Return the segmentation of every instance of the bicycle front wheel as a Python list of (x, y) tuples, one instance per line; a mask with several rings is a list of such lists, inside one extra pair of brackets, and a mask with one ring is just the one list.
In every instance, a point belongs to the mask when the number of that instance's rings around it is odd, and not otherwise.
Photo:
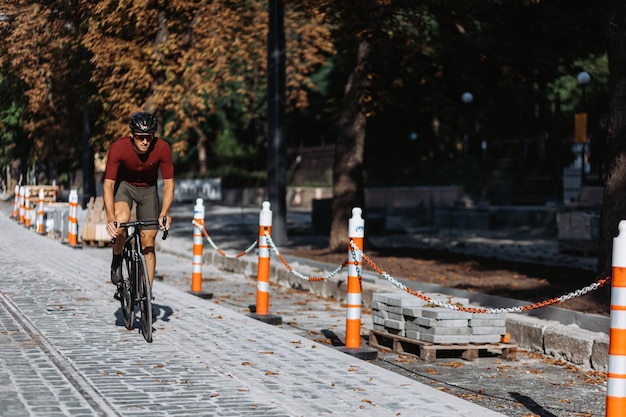
[(134, 270), (132, 259), (131, 261), (132, 254), (125, 248), (123, 253), (122, 266), (122, 276), (123, 280), (120, 292), (120, 297), (121, 309), (125, 327), (129, 330), (132, 330), (134, 326), (135, 294), (132, 288), (134, 284)]
[(140, 307), (141, 315), (142, 331), (144, 338), (148, 343), (152, 343), (152, 293), (146, 266), (145, 258), (142, 254), (140, 257), (140, 261), (137, 265), (138, 269), (138, 296)]

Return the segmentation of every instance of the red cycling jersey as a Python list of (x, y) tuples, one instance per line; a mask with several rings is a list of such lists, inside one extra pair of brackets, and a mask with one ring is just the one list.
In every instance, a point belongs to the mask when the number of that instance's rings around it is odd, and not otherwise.
[(131, 137), (123, 137), (113, 142), (109, 150), (104, 178), (112, 180), (117, 182), (124, 181), (136, 186), (151, 186), (157, 184), (158, 172), (159, 168), (161, 168), (162, 179), (170, 179), (174, 178), (174, 170), (170, 147), (168, 143), (162, 139), (154, 137), (149, 151), (145, 154), (136, 154)]

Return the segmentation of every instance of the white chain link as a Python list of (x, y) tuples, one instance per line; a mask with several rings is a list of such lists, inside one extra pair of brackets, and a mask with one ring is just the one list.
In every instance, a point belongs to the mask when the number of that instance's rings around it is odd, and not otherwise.
[[(557, 298), (559, 302), (564, 302), (580, 296), (585, 295), (600, 288), (601, 284), (595, 282), (586, 287), (579, 289)], [(441, 307), (453, 310), (461, 310), (464, 308), (457, 305), (437, 300), (427, 296), (422, 292), (418, 292), (422, 298), (432, 304)], [(515, 313), (524, 312), (523, 307), (517, 307), (481, 309), (480, 313), (486, 314)], [(414, 291), (398, 280), (381, 269), (381, 275), (385, 279), (398, 288), (406, 292)], [(357, 255), (363, 258), (363, 252), (353, 241), (349, 241), (353, 260), (356, 265)], [(280, 253), (278, 248), (272, 239), (267, 229), (264, 234), (267, 239), (271, 249), (276, 255), (280, 257)], [(344, 266), (342, 265), (318, 279), (322, 280), (326, 280), (331, 278), (337, 274)], [(289, 272), (300, 279), (308, 281), (310, 277), (294, 270), (290, 265), (288, 268)], [(214, 250), (220, 251), (208, 234), (205, 237)], [(247, 254), (257, 246), (256, 240), (243, 252)], [(225, 254), (224, 256), (228, 258), (235, 258), (239, 255), (231, 255)], [(195, 221), (191, 222), (197, 227), (204, 227)], [(357, 273), (360, 277), (361, 271), (357, 264)]]
[[(217, 247), (216, 245), (212, 239), (207, 233), (205, 236), (206, 239), (215, 251), (224, 251)], [(243, 254), (247, 254), (255, 248), (257, 244), (255, 240), (243, 253)], [(225, 258), (236, 258), (243, 255), (239, 254), (233, 255), (224, 253)], [(193, 220), (192, 223), (195, 227), (203, 228), (203, 225), (200, 224)]]
[[(271, 250), (275, 252), (277, 256), (280, 256), (280, 253), (277, 247), (273, 241), (270, 234), (265, 230), (265, 235), (270, 245)], [(344, 266), (340, 266), (334, 270), (321, 277), (320, 276), (320, 280), (326, 280), (331, 278), (337, 274)], [(295, 276), (303, 280), (307, 280), (308, 281), (310, 277), (307, 276), (294, 270), (293, 268), (289, 267), (289, 272)]]
[[(561, 296), (558, 299), (560, 303), (574, 298), (580, 296), (584, 295), (601, 287), (599, 283), (595, 282), (586, 287), (577, 290)], [(480, 313), (485, 314), (514, 313), (524, 312), (523, 308), (518, 306), (517, 307), (499, 308), (481, 309)], [(463, 309), (457, 305), (433, 299), (418, 291), (422, 296), (426, 300), (431, 304), (453, 310)], [(386, 272), (382, 270), (382, 276), (398, 288), (406, 292), (409, 288), (398, 280), (390, 275)], [(360, 251), (362, 257), (363, 253), (351, 240), (350, 245), (352, 252)]]
[[(252, 242), (248, 248), (242, 253), (247, 254), (251, 251), (256, 247), (258, 242), (254, 241), (256, 242)], [(227, 257), (232, 258), (239, 257), (236, 255), (227, 255)]]
[(569, 300), (586, 294), (592, 291), (594, 291), (601, 287), (597, 282), (593, 283), (588, 286), (581, 289), (579, 289), (570, 293), (566, 295), (562, 295), (559, 299), (560, 302), (568, 301)]

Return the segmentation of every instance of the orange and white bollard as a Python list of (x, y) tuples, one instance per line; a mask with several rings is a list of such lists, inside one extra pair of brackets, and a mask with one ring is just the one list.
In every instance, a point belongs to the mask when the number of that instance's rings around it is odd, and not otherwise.
[(75, 247), (77, 244), (78, 227), (77, 222), (78, 196), (76, 189), (71, 189), (69, 197), (69, 203), (68, 226), (68, 242), (70, 246)]
[(30, 228), (31, 224), (31, 216), (30, 209), (31, 205), (30, 200), (30, 188), (25, 188), (24, 193), (24, 224), (26, 228)]
[(623, 417), (626, 409), (626, 221), (621, 220), (618, 227), (619, 232), (613, 241), (613, 268), (610, 315), (610, 332), (606, 412), (606, 417)]
[(349, 238), (348, 247), (348, 261), (347, 259), (348, 272), (346, 306), (346, 329), (345, 346), (338, 347), (339, 350), (364, 360), (373, 360), (377, 358), (378, 350), (367, 347), (361, 347), (361, 334), (362, 284), (363, 258), (363, 252), (365, 229), (365, 222), (362, 216), (362, 208), (355, 207), (352, 211), (352, 216), (348, 222), (348, 234)]
[(269, 324), (282, 324), (282, 319), (280, 316), (269, 314), (269, 297), (270, 287), (269, 283), (270, 271), (270, 244), (269, 240), (265, 234), (267, 232), (271, 237), (272, 221), (272, 212), (270, 208), (270, 202), (264, 200), (259, 217), (258, 259), (257, 268), (257, 287), (255, 312), (248, 315), (252, 317)]
[(19, 200), (20, 202), (19, 195), (19, 190), (20, 186), (16, 185), (14, 191), (14, 202), (12, 214), (13, 219), (18, 219), (19, 213)]
[[(349, 220), (349, 228), (348, 233), (349, 237), (348, 258), (348, 272), (347, 291), (346, 314), (346, 337), (345, 344), (346, 348), (360, 348), (361, 309), (362, 303), (362, 289), (361, 291), (362, 278), (361, 274), (363, 269), (362, 256), (365, 223), (362, 217), (362, 212), (361, 208), (353, 208), (352, 212), (352, 216)], [(350, 242), (351, 242), (357, 247), (355, 249)]]
[(40, 188), (38, 196), (38, 210), (37, 215), (36, 230), (38, 234), (45, 234), (44, 215), (44, 190)]
[(194, 208), (193, 248), (192, 271), (191, 292), (202, 292), (202, 274), (203, 252), (203, 229), (204, 225), (205, 209), (202, 198), (197, 198)]
[(269, 243), (265, 233), (266, 231), (271, 237), (272, 219), (272, 214), (269, 201), (263, 201), (259, 219), (259, 232), (257, 278), (256, 309), (256, 314), (268, 314), (269, 310), (269, 295), (270, 251)]
[(24, 216), (25, 212), (24, 201), (24, 187), (20, 185), (19, 192), (19, 223), (22, 224), (24, 223)]

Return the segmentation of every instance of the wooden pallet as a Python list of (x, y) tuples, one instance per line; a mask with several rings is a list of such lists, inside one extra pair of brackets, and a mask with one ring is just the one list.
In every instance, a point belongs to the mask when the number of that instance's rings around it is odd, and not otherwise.
[(91, 197), (87, 205), (87, 212), (85, 216), (81, 239), (84, 245), (98, 247), (110, 246), (110, 239), (106, 231), (106, 218), (104, 208), (103, 197)]
[(470, 361), (477, 359), (481, 352), (486, 352), (499, 351), (500, 355), (503, 359), (512, 360), (516, 358), (517, 345), (513, 343), (486, 343), (480, 344), (476, 343), (460, 344), (435, 344), (376, 330), (370, 330), (369, 343), (370, 347), (379, 348), (387, 348), (396, 352), (413, 354), (426, 361), (431, 362), (437, 360), (437, 354), (445, 351), (460, 354), (461, 358)]
[(38, 203), (38, 199), (40, 190), (43, 190), (44, 194), (44, 199), (43, 200), (45, 203), (56, 202), (57, 197), (59, 194), (60, 190), (59, 186), (47, 185), (24, 185), (24, 190), (28, 189), (30, 193), (30, 198), (31, 204), (35, 205)]
[(109, 241), (103, 240), (86, 240), (82, 239), (81, 242), (83, 246), (94, 247), (98, 247), (100, 248), (112, 246), (111, 245), (110, 239)]

